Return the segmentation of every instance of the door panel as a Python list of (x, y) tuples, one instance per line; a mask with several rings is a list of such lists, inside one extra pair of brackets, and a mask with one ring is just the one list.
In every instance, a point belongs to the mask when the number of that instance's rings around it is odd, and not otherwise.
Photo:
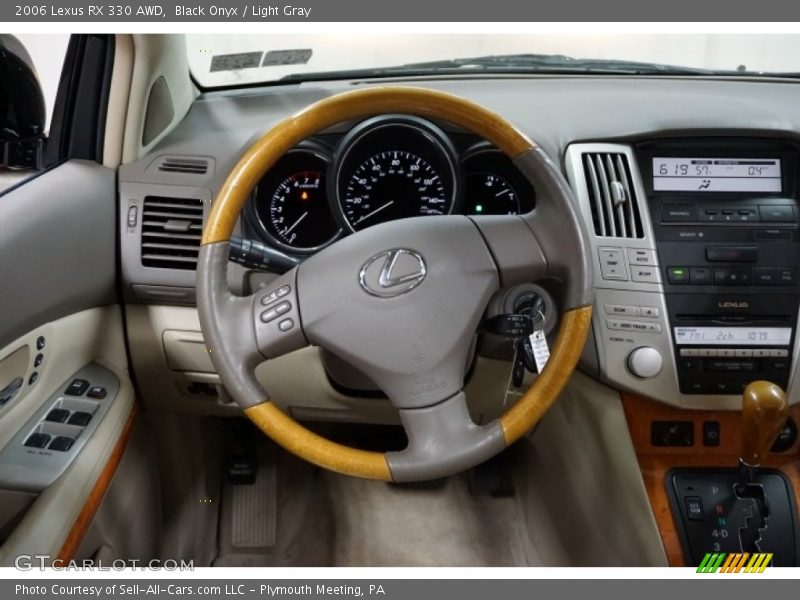
[(0, 203), (0, 276), (0, 348), (40, 325), (88, 308), (106, 305), (114, 301), (116, 253), (115, 182), (114, 172), (93, 162), (72, 160), (48, 171), (1, 196)]

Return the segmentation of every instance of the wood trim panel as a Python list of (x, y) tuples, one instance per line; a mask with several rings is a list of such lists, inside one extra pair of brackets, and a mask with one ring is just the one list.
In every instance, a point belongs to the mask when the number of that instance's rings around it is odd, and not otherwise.
[(113, 450), (82, 508), (54, 561), (68, 562), (74, 558), (109, 487), (119, 465), (131, 435), (138, 411), (138, 406), (134, 405)]
[[(665, 484), (665, 476), (670, 469), (681, 467), (737, 467), (740, 447), (739, 423), (741, 414), (737, 411), (696, 411), (675, 408), (630, 394), (622, 393), (622, 403), (648, 495), (670, 566), (686, 566), (678, 532), (671, 510)], [(695, 445), (691, 447), (654, 447), (651, 443), (650, 433), (652, 421), (689, 421), (693, 423), (695, 434)], [(780, 469), (790, 480), (796, 497), (800, 498), (800, 442), (795, 442), (792, 448), (782, 454), (770, 455), (764, 466)], [(720, 425), (720, 445), (715, 447), (702, 446), (702, 429), (704, 421), (717, 421)], [(800, 423), (800, 406), (793, 406), (789, 412), (796, 422)]]

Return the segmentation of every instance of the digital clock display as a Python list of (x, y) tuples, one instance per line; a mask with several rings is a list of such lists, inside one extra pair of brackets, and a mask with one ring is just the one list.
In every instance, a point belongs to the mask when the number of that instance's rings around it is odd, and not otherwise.
[(788, 346), (791, 338), (791, 328), (785, 327), (675, 327), (674, 330), (676, 343), (682, 345), (726, 345), (759, 346), (767, 345), (772, 346)]
[(653, 191), (718, 192), (782, 192), (781, 165), (780, 159), (768, 158), (699, 158), (653, 157)]

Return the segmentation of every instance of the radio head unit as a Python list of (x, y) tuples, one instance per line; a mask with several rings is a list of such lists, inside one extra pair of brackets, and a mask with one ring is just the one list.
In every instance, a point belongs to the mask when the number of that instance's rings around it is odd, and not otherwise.
[(797, 278), (800, 261), (798, 230), (800, 211), (797, 198), (798, 145), (788, 141), (724, 138), (697, 140), (663, 140), (640, 145), (637, 149), (657, 249), (681, 393), (688, 394), (739, 394), (754, 379), (768, 379), (786, 388), (789, 379), (800, 295)]

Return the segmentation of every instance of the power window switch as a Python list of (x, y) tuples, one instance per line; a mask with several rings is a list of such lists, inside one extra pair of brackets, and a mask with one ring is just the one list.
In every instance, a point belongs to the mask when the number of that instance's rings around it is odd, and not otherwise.
[(87, 397), (95, 399), (102, 399), (106, 397), (107, 393), (106, 389), (101, 386), (92, 386), (87, 393)]
[(50, 411), (45, 418), (46, 421), (61, 423), (67, 420), (70, 414), (70, 411), (65, 409), (55, 408)]
[(685, 506), (688, 519), (692, 521), (703, 521), (705, 518), (702, 502), (700, 497), (695, 496), (685, 497)]
[(76, 396), (81, 396), (89, 389), (90, 385), (88, 381), (81, 379), (74, 379), (69, 385), (65, 391), (65, 395)]
[(69, 451), (73, 445), (75, 441), (74, 439), (67, 436), (58, 436), (53, 439), (48, 448), (48, 449), (56, 451), (65, 452)]
[(51, 438), (51, 436), (45, 433), (33, 433), (28, 437), (24, 443), (25, 446), (36, 448), (42, 448), (46, 447)]
[(79, 411), (72, 414), (68, 422), (70, 424), (80, 426), (82, 427), (87, 425), (91, 421), (92, 417), (91, 413)]

